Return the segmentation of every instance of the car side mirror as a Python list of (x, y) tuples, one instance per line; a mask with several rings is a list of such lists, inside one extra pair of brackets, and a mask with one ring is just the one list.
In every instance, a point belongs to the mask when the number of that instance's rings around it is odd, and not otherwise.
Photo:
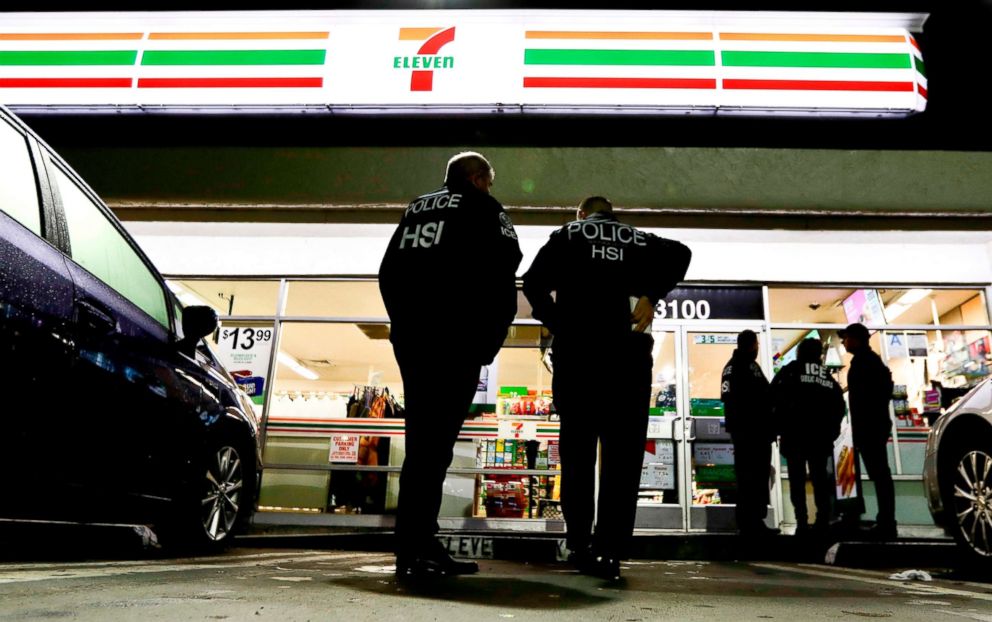
[(219, 322), (216, 310), (208, 306), (190, 306), (183, 309), (182, 316), (182, 329), (184, 337), (183, 341), (192, 342), (194, 343), (200, 339), (212, 333), (218, 328)]

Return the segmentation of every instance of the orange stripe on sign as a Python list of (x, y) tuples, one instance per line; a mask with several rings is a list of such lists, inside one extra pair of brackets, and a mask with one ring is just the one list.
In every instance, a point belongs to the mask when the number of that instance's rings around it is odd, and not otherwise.
[(401, 28), (399, 39), (402, 40), (425, 40), (444, 29), (440, 27), (434, 28)]
[(525, 38), (530, 39), (571, 39), (626, 40), (712, 40), (712, 33), (706, 32), (619, 32), (597, 31), (526, 31)]
[(141, 40), (143, 33), (0, 33), (0, 40), (15, 41), (21, 40), (46, 41), (87, 40)]
[(720, 33), (720, 40), (747, 41), (776, 41), (799, 42), (868, 42), (905, 43), (905, 37), (898, 35), (848, 35), (826, 34), (791, 34), (769, 33)]
[(324, 31), (318, 32), (207, 32), (163, 33), (150, 33), (149, 39), (156, 40), (275, 40), (302, 39), (325, 39), (329, 38), (329, 32)]

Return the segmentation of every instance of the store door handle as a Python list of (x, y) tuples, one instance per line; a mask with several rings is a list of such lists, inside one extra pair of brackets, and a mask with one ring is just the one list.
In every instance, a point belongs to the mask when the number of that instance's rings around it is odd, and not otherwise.
[(693, 442), (697, 439), (693, 432), (695, 424), (695, 417), (686, 417), (685, 424), (687, 428), (685, 434), (685, 440), (688, 442)]

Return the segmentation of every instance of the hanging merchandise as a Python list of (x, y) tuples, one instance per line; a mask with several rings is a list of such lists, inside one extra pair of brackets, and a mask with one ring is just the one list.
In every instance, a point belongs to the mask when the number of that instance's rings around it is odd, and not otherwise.
[[(387, 477), (378, 472), (338, 471), (333, 474), (331, 485), (331, 502), (337, 510), (349, 513), (384, 513), (385, 506)], [(388, 388), (372, 386), (355, 386), (347, 406), (347, 417), (352, 418), (394, 418), (400, 415), (401, 408), (396, 403)], [(357, 455), (353, 464), (360, 466), (378, 466), (384, 463), (388, 464), (389, 448), (389, 438), (363, 435), (357, 438)]]

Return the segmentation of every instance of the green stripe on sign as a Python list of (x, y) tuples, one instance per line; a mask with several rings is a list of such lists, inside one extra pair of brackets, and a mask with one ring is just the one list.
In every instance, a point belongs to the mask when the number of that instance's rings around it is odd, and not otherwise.
[(715, 66), (715, 53), (710, 50), (609, 50), (584, 49), (526, 49), (524, 62), (528, 65), (629, 65), (652, 66)]
[(885, 53), (843, 53), (821, 52), (768, 52), (724, 51), (722, 55), (723, 66), (754, 67), (797, 67), (820, 68), (858, 68), (881, 69), (907, 69), (911, 67), (909, 54)]
[(169, 65), (173, 66), (194, 65), (321, 65), (325, 63), (326, 50), (246, 50), (160, 51), (146, 51), (142, 58), (142, 65)]
[(131, 50), (126, 51), (0, 51), (0, 65), (15, 66), (45, 65), (51, 66), (119, 65), (134, 65), (138, 52)]
[(925, 78), (927, 77), (924, 61), (914, 56), (913, 58), (915, 65), (916, 70)]

